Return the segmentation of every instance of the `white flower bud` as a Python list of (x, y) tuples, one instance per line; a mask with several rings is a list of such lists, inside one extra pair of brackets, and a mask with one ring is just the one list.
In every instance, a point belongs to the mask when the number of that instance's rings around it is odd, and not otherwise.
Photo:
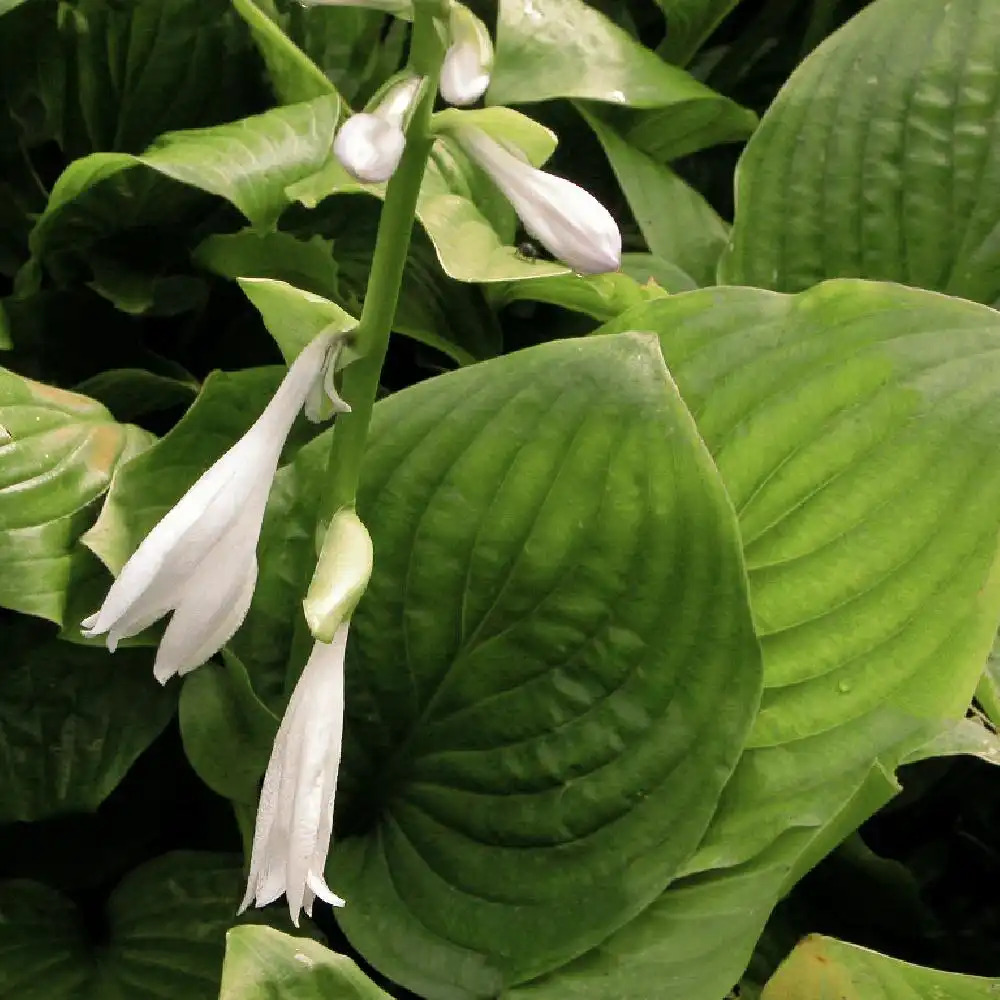
[(354, 115), (345, 122), (336, 135), (333, 146), (333, 153), (351, 176), (365, 183), (383, 183), (391, 177), (398, 165), (405, 145), (404, 124), (411, 107), (418, 94), (423, 77), (409, 77), (389, 89), (373, 110)]
[(485, 92), (489, 85), (493, 58), (493, 46), (486, 26), (462, 4), (454, 3), (451, 9), (450, 23), (451, 41), (443, 62), (440, 79), (440, 93), (444, 100), (452, 105), (463, 106), (474, 104)]
[(598, 274), (618, 270), (621, 262), (621, 235), (613, 217), (595, 197), (571, 181), (537, 169), (502, 146), (479, 129), (466, 127), (454, 130), (456, 137), (466, 151), (490, 176), (512, 205), (527, 231), (555, 256), (580, 274)]
[(353, 116), (341, 127), (334, 141), (333, 152), (345, 169), (356, 179), (366, 183), (382, 183), (391, 177), (399, 163), (405, 144), (405, 136), (399, 125), (386, 121), (374, 114), (362, 113)]

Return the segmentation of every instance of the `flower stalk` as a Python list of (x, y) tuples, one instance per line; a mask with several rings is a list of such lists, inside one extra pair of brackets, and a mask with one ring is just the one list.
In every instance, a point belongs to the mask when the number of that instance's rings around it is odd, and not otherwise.
[(354, 332), (353, 348), (360, 357), (344, 373), (341, 391), (353, 410), (339, 417), (334, 428), (327, 470), (328, 484), (320, 517), (325, 524), (337, 509), (354, 506), (366, 438), (394, 318), (422, 180), (433, 141), (431, 116), (445, 50), (447, 8), (437, 0), (416, 0), (409, 69), (414, 75), (426, 78), (426, 86), (412, 111), (406, 134), (406, 143), (399, 164), (387, 185), (361, 318)]

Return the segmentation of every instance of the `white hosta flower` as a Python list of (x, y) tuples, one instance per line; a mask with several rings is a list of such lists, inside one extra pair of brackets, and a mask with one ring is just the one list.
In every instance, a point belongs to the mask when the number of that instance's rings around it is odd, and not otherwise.
[(465, 127), (455, 130), (456, 137), (467, 152), (490, 176), (512, 205), (528, 232), (537, 239), (556, 257), (581, 274), (597, 274), (618, 270), (621, 262), (621, 234), (611, 214), (594, 196), (569, 180), (541, 171), (508, 150), (479, 129)]
[(322, 332), (298, 355), (266, 409), (242, 438), (219, 459), (195, 483), (146, 536), (113, 583), (100, 609), (81, 623), (87, 637), (108, 633), (107, 646), (113, 652), (120, 640), (134, 636), (165, 615), (173, 613), (157, 651), (153, 673), (161, 682), (196, 668), (222, 647), (239, 628), (249, 608), (257, 576), (256, 549), (270, 488), (284, 443), (295, 419), (327, 365), (333, 366), (342, 341)]
[(344, 906), (344, 900), (334, 894), (325, 883), (324, 871), (331, 840), (336, 787), (341, 756), (344, 704), (344, 660), (349, 626), (346, 622), (337, 629), (331, 643), (317, 641), (292, 694), (273, 745), (271, 757), (264, 778), (256, 822), (248, 884), (240, 913), (254, 901), (257, 907), (265, 906), (285, 893), (293, 922), (298, 926), (300, 909), (310, 916), (315, 896), (334, 906)]
[(398, 165), (405, 146), (405, 123), (407, 115), (420, 89), (422, 77), (410, 77), (391, 88), (372, 111), (355, 114), (346, 121), (334, 138), (333, 153), (351, 176), (365, 183), (382, 183), (390, 178)]
[(489, 85), (493, 58), (493, 46), (485, 24), (463, 5), (456, 3), (451, 8), (450, 21), (451, 43), (445, 55), (441, 71), (439, 89), (443, 99), (451, 105), (464, 106), (474, 104), (485, 92)]

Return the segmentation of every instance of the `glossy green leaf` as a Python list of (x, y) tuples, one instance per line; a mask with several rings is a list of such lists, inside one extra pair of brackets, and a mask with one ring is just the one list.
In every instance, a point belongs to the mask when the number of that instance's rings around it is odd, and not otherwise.
[[(661, 899), (591, 952), (522, 990), (537, 1000), (598, 1000), (655, 990), (658, 1000), (717, 1000), (743, 972), (767, 913), (794, 881), (897, 792), (893, 771), (941, 731), (941, 721), (963, 716), (1000, 617), (1000, 584), (996, 572), (1000, 476), (988, 475), (1000, 378), (1000, 322), (992, 309), (895, 286), (841, 280), (792, 298), (752, 289), (709, 289), (658, 301), (628, 313), (609, 328), (656, 330), (670, 370), (712, 453), (739, 514), (755, 621), (764, 656), (764, 696), (748, 751), (743, 754), (703, 840)], [(756, 919), (743, 890), (760, 879)], [(772, 864), (783, 870), (769, 882), (763, 873)]]
[(248, 227), (236, 233), (216, 234), (206, 238), (191, 254), (196, 264), (214, 273), (231, 279), (246, 278), (276, 279), (276, 283), (284, 283), (331, 300), (337, 300), (340, 294), (339, 266), (334, 257), (332, 241), (316, 236), (304, 240), (282, 230), (263, 234)]
[[(607, 1000), (611, 997), (642, 996), (654, 990), (657, 1000), (720, 1000), (745, 970), (772, 908), (799, 876), (899, 791), (899, 786), (878, 760), (863, 774), (855, 773), (853, 782), (840, 782), (815, 798), (813, 811), (792, 813), (781, 834), (752, 857), (732, 865), (705, 870), (678, 879), (657, 900), (595, 948), (552, 973), (503, 993), (504, 1000)], [(897, 759), (900, 736), (920, 730), (900, 726), (897, 719), (880, 720), (874, 728), (880, 739), (870, 743)], [(777, 766), (767, 791), (779, 797), (791, 791), (793, 808), (797, 805), (795, 791), (781, 781), (796, 774), (793, 761), (782, 761), (776, 754), (771, 760)], [(826, 774), (800, 767), (796, 776), (800, 786), (821, 785)], [(808, 762), (814, 766), (822, 758), (814, 757)]]
[(300, 50), (275, 21), (252, 0), (232, 0), (234, 8), (250, 29), (251, 35), (263, 59), (275, 94), (282, 103), (289, 104), (338, 93), (333, 84), (306, 54)]
[(1000, 980), (961, 975), (909, 964), (861, 947), (819, 935), (811, 935), (802, 941), (782, 964), (764, 989), (761, 1000), (813, 1000), (820, 997), (835, 996), (840, 1000), (984, 1000), (993, 1000), (1000, 991)]
[(994, 570), (1000, 474), (990, 474), (996, 398), (1000, 398), (1000, 324), (994, 311), (974, 304), (896, 286), (835, 280), (793, 298), (750, 289), (722, 289), (661, 300), (622, 320), (659, 329), (667, 362), (715, 458), (740, 517), (756, 625), (765, 652), (765, 695), (752, 742), (764, 747), (826, 731), (839, 721), (861, 717), (886, 700), (904, 712), (931, 718), (963, 715), (991, 646), (1000, 609), (1000, 578)]
[(573, 273), (531, 279), (493, 287), (491, 300), (498, 308), (516, 301), (531, 301), (544, 302), (587, 314), (601, 321), (606, 321), (641, 303), (658, 292), (643, 288), (636, 280), (623, 273), (613, 272), (608, 274), (583, 276)]
[(258, 228), (269, 231), (290, 201), (284, 188), (320, 169), (328, 160), (339, 109), (339, 99), (329, 96), (273, 110), (219, 127), (166, 134), (142, 155), (96, 153), (73, 162), (55, 182), (46, 208), (31, 235), (31, 248), (37, 257), (67, 245), (79, 249), (81, 235), (101, 232), (101, 215), (109, 210), (101, 201), (115, 191), (124, 174), (140, 167), (229, 201)]
[(669, 293), (674, 293), (693, 290), (698, 287), (693, 278), (676, 265), (652, 254), (642, 253), (624, 253), (622, 257), (622, 272), (642, 284), (652, 284)]
[(142, 751), (158, 736), (173, 714), (176, 695), (163, 689), (152, 677), (152, 657), (145, 651), (121, 650), (114, 659), (104, 649), (89, 649), (57, 641), (23, 623), (5, 624), (5, 663), (0, 675), (0, 783), (4, 789), (0, 802), (0, 822), (32, 821), (66, 813), (92, 811), (109, 795)]
[[(593, 7), (580, 0), (501, 0), (494, 71), (486, 98), (490, 104), (522, 104), (567, 97), (598, 101), (620, 108), (655, 110), (657, 158), (671, 159), (715, 143), (746, 137), (756, 124), (756, 116), (703, 84), (685, 71), (660, 59)], [(645, 121), (644, 114), (627, 116), (633, 124)]]
[(260, 781), (266, 768), (279, 720), (260, 700), (254, 692), (246, 669), (233, 653), (223, 652), (226, 667), (213, 663), (205, 664), (185, 677), (179, 704), (179, 724), (186, 756), (201, 779), (215, 792), (239, 803), (256, 807)]
[(686, 64), (708, 38), (721, 21), (739, 4), (740, 0), (656, 0), (666, 19), (666, 36), (658, 51), (667, 61), (681, 65)]
[[(466, 282), (515, 281), (547, 275), (569, 273), (562, 264), (521, 259), (513, 242), (513, 225), (509, 234), (498, 232), (487, 212), (488, 208), (476, 201), (468, 178), (462, 172), (473, 170), (444, 137), (439, 137), (425, 173), (417, 207), (417, 217), (434, 246), (443, 270), (452, 278)], [(313, 208), (326, 198), (336, 194), (368, 193), (377, 197), (384, 197), (384, 185), (364, 185), (350, 177), (336, 160), (331, 160), (322, 171), (289, 188), (288, 194), (309, 208)]]
[(358, 508), (374, 539), (376, 570), (352, 623), (347, 657), (352, 787), (343, 788), (343, 824), (353, 835), (335, 842), (327, 878), (350, 903), (337, 917), (354, 945), (386, 975), (425, 994), (485, 995), (560, 964), (599, 940), (656, 897), (700, 839), (744, 740), (757, 698), (759, 661), (748, 615), (735, 526), (726, 496), (649, 335), (554, 342), (443, 376), (392, 396), (378, 405)]
[(677, 266), (701, 285), (714, 284), (717, 262), (727, 240), (729, 228), (701, 195), (669, 168), (628, 143), (612, 127), (586, 108), (580, 108), (585, 119), (594, 131), (602, 145), (651, 253)]
[(61, 624), (68, 590), (76, 565), (74, 549), (78, 537), (94, 519), (93, 501), (104, 492), (119, 465), (148, 446), (151, 437), (139, 428), (116, 423), (104, 407), (87, 397), (44, 385), (0, 368), (0, 425), (6, 431), (0, 446), (2, 469), (0, 484), (0, 605)]
[(994, 726), (1000, 726), (1000, 642), (995, 641), (976, 691), (976, 697), (986, 715)]
[(243, 881), (239, 859), (226, 855), (179, 851), (161, 856), (133, 871), (114, 889), (106, 907), (110, 942), (99, 949), (87, 943), (80, 915), (65, 897), (46, 886), (25, 880), (0, 882), (0, 984), (0, 994), (21, 1000), (156, 1000), (183, 995), (188, 1000), (217, 1000), (226, 932), (234, 923)]
[(722, 271), (724, 281), (797, 292), (826, 277), (855, 276), (897, 281), (989, 303), (1000, 300), (1000, 270), (997, 266), (996, 222), (1000, 208), (1000, 118), (1000, 66), (994, 56), (1000, 40), (1000, 6), (975, 0), (876, 0), (811, 54), (787, 83), (743, 155), (738, 173), (736, 222)]
[(287, 1000), (388, 1000), (389, 996), (366, 977), (352, 960), (328, 949), (314, 941), (292, 937), (270, 928), (245, 926), (235, 928), (228, 933), (221, 989), (218, 1000), (273, 1000), (277, 997)]

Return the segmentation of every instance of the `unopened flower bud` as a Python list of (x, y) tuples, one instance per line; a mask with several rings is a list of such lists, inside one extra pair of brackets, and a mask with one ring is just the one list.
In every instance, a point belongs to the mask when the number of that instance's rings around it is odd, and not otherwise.
[(404, 122), (419, 91), (423, 78), (409, 77), (389, 89), (373, 110), (354, 115), (345, 122), (336, 135), (333, 146), (333, 153), (351, 176), (365, 183), (379, 183), (387, 181), (391, 177), (399, 163), (405, 144)]
[(339, 626), (349, 618), (367, 586), (373, 566), (373, 546), (368, 531), (353, 509), (345, 508), (337, 511), (327, 528), (316, 569), (303, 604), (306, 619), (313, 636), (324, 642), (331, 642)]
[(451, 9), (450, 20), (451, 42), (444, 59), (440, 79), (440, 94), (451, 105), (464, 106), (474, 104), (485, 92), (489, 85), (493, 58), (493, 46), (487, 29), (482, 21), (461, 4), (454, 3)]
[(464, 127), (455, 130), (456, 137), (469, 155), (485, 170), (512, 205), (528, 233), (538, 240), (556, 257), (581, 274), (596, 274), (619, 270), (621, 261), (621, 234), (611, 214), (594, 196), (571, 181), (542, 171), (508, 150), (478, 128)]

